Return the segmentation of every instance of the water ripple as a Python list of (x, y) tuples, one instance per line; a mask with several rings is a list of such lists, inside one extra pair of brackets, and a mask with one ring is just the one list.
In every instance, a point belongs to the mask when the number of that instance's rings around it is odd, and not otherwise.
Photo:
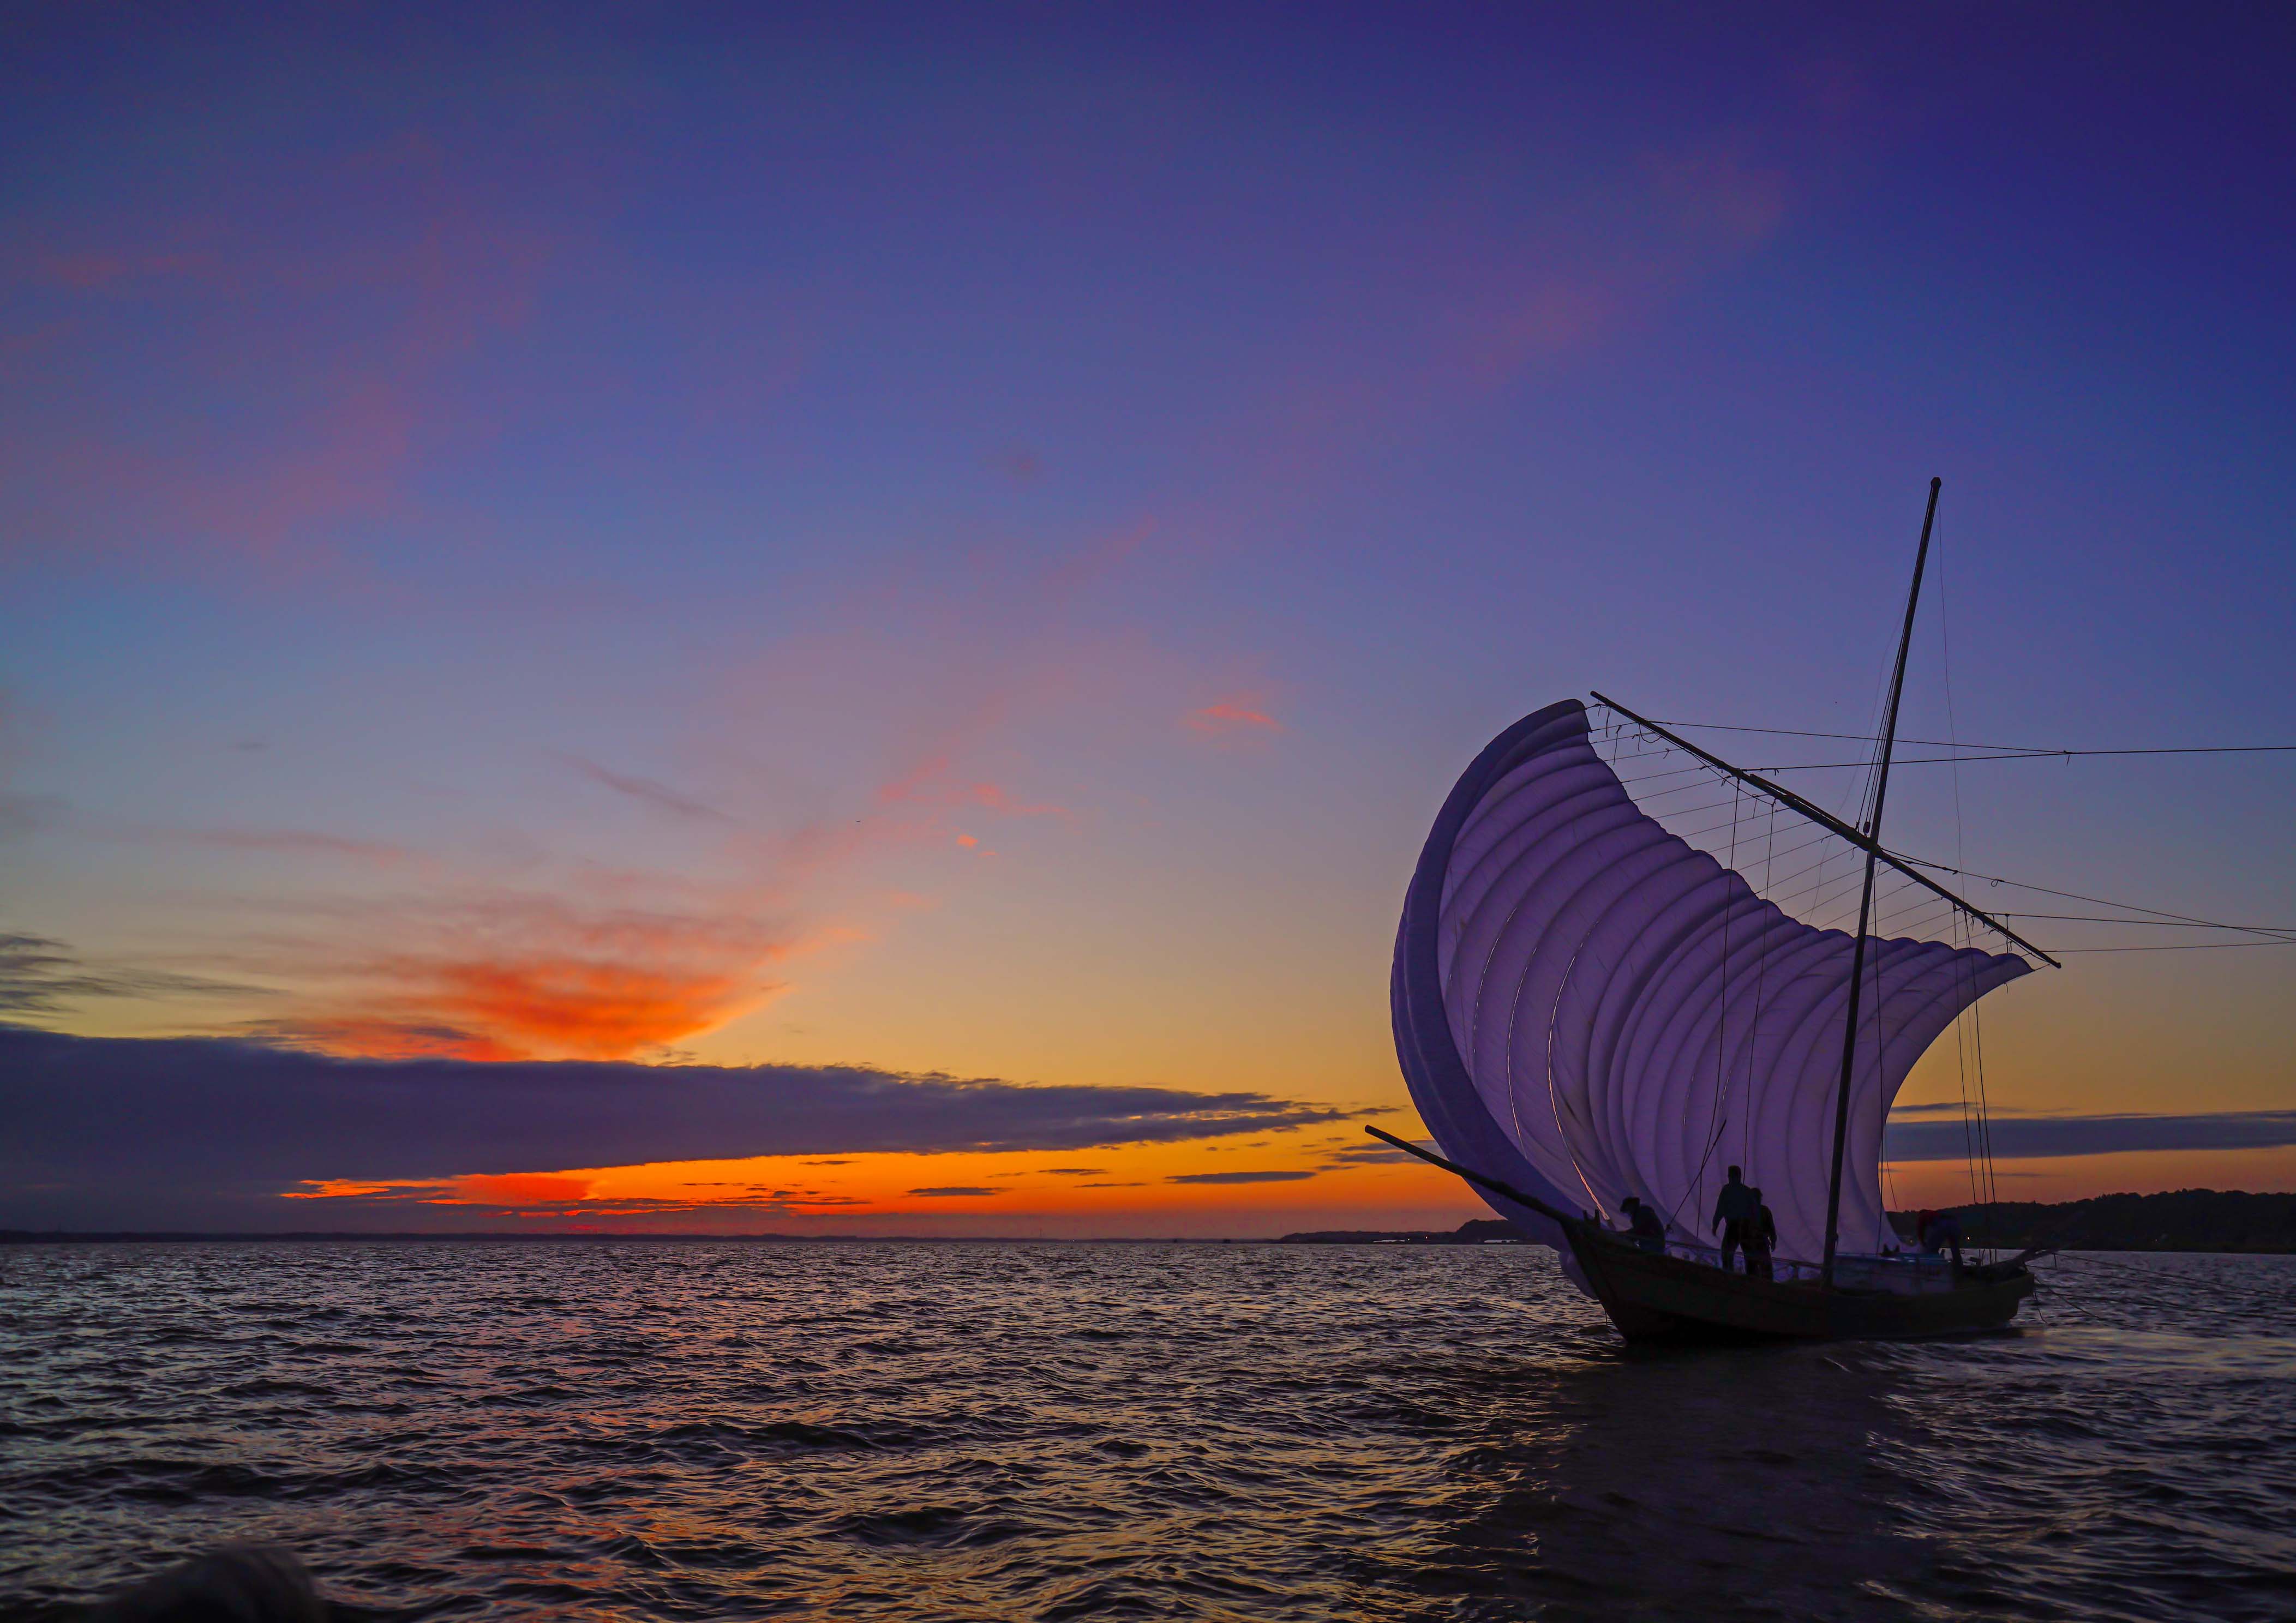
[(17, 1248), (0, 1253), (0, 1615), (51, 1619), (165, 1561), (235, 1537), (281, 1541), (306, 1557), (348, 1618), (1260, 1619), (2287, 1619), (2296, 1607), (2296, 1340), (2285, 1332), (2296, 1258), (2072, 1258), (2050, 1277), (2024, 1330), (1973, 1341), (1653, 1355), (1628, 1352), (1532, 1248), (667, 1244), (220, 1244)]

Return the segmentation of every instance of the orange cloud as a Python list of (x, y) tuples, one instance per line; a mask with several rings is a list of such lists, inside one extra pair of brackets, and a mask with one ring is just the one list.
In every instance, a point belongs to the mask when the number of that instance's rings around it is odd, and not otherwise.
[[(416, 940), (398, 949), (337, 956), (316, 943), (281, 943), (266, 961), (275, 970), (320, 982), (302, 1012), (255, 1023), (257, 1035), (339, 1055), (373, 1058), (447, 1057), (486, 1061), (540, 1058), (618, 1059), (645, 1053), (714, 1028), (761, 1004), (781, 988), (767, 970), (802, 944), (788, 928), (767, 918), (772, 898), (755, 886), (706, 911), (584, 906), (557, 898), (507, 894), (416, 903), (353, 917), (368, 934)], [(658, 895), (670, 881), (632, 876), (593, 876), (590, 886), (651, 887)]]
[(718, 1209), (784, 1216), (830, 1212), (873, 1203), (859, 1197), (783, 1187), (754, 1179), (648, 1179), (644, 1175), (660, 1169), (639, 1168), (576, 1173), (528, 1173), (466, 1176), (447, 1179), (364, 1181), (347, 1179), (315, 1179), (280, 1193), (280, 1198), (308, 1201), (346, 1201), (476, 1209), (483, 1221), (504, 1216), (562, 1225), (575, 1217), (663, 1219)]
[(308, 1180), (300, 1188), (280, 1192), (280, 1198), (299, 1200), (367, 1199), (390, 1196), (409, 1185), (404, 1183), (333, 1179)]
[(535, 1052), (597, 1058), (619, 1057), (717, 1025), (766, 992), (739, 971), (700, 971), (559, 957), (508, 963), (482, 962), (428, 965), (432, 982), (424, 1000), (451, 1021)]
[(330, 1053), (368, 1058), (447, 1057), (488, 1061), (542, 1058), (622, 1059), (712, 1029), (764, 1001), (779, 988), (757, 974), (772, 951), (723, 964), (660, 963), (545, 954), (516, 958), (395, 961), (385, 971), (398, 988), (371, 995), (366, 1007), (265, 1023), (266, 1034)]
[(577, 1202), (588, 1198), (593, 1181), (585, 1177), (545, 1174), (511, 1174), (507, 1175), (478, 1175), (455, 1179), (450, 1186), (457, 1201), (494, 1205), (524, 1205), (554, 1202)]
[(1259, 1141), (1247, 1171), (1222, 1168), (1227, 1146), (1200, 1140), (1117, 1146), (1096, 1152), (1091, 1168), (1042, 1152), (863, 1152), (838, 1158), (767, 1157), (414, 1181), (311, 1180), (288, 1197), (473, 1209), (460, 1223), (491, 1224), (506, 1217), (562, 1229), (574, 1218), (602, 1219), (619, 1232), (701, 1231), (998, 1233), (1049, 1232), (1074, 1234), (1280, 1234), (1294, 1228), (1443, 1228), (1489, 1212), (1454, 1179), (1414, 1161), (1359, 1162), (1334, 1158), (1335, 1150), (1362, 1142), (1346, 1133)]

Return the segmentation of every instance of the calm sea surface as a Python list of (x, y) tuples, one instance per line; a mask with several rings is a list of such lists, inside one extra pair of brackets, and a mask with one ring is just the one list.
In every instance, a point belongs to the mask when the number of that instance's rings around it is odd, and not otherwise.
[(2296, 1258), (2119, 1257), (2060, 1264), (2021, 1332), (1972, 1341), (1631, 1355), (1537, 1248), (631, 1243), (211, 1243), (19, 1248), (0, 1251), (0, 1615), (43, 1616), (227, 1537), (278, 1541), (301, 1554), (347, 1617), (1000, 1619), (2044, 1618), (2291, 1619), (2296, 1609)]

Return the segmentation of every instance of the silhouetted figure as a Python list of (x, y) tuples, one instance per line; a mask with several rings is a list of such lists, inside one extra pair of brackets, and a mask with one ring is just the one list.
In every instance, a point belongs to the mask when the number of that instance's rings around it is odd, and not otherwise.
[(1628, 1218), (1628, 1230), (1639, 1250), (1654, 1254), (1663, 1254), (1666, 1242), (1666, 1228), (1664, 1219), (1656, 1209), (1644, 1203), (1638, 1197), (1628, 1195), (1621, 1203), (1621, 1212)]
[(1774, 1279), (1772, 1257), (1777, 1242), (1777, 1232), (1774, 1214), (1762, 1200), (1761, 1192), (1757, 1186), (1751, 1190), (1755, 1209), (1753, 1216), (1747, 1220), (1742, 1236), (1748, 1276), (1767, 1280)]
[(167, 1570), (107, 1599), (88, 1614), (89, 1623), (328, 1623), (329, 1608), (303, 1567), (291, 1553), (275, 1546), (232, 1544)]
[(1927, 1253), (1930, 1250), (1926, 1237), (1936, 1220), (1937, 1213), (1931, 1209), (1920, 1209), (1914, 1213), (1913, 1250), (1918, 1253)]
[(1948, 1211), (1925, 1213), (1921, 1242), (1923, 1250), (1932, 1254), (1949, 1250), (1956, 1272), (1964, 1265), (1962, 1251), (1963, 1237), (1960, 1223), (1956, 1214)]
[(1742, 1182), (1742, 1168), (1733, 1165), (1727, 1168), (1727, 1181), (1718, 1195), (1712, 1221), (1720, 1233), (1721, 1266), (1726, 1272), (1732, 1269), (1734, 1254), (1746, 1244), (1748, 1225), (1759, 1209), (1759, 1193)]

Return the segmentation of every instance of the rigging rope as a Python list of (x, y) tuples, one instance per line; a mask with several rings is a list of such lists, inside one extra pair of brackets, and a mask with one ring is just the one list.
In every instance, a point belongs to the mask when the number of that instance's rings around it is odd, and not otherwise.
[[(2218, 943), (2117, 944), (2056, 949), (2074, 953), (2186, 951), (2234, 947), (2296, 945), (2296, 926), (2259, 926), (2219, 922), (2017, 880), (1893, 851), (1893, 857), (1913, 867), (2064, 899), (2086, 902), (2145, 917), (2119, 917), (2037, 912), (1997, 912), (1997, 918), (2216, 930), (2260, 938), (2256, 940)], [(1764, 899), (1823, 928), (1849, 929), (1852, 877), (1834, 868), (1835, 859), (1849, 848), (1821, 826), (1784, 848), (1775, 846), (1774, 819), (1765, 842)], [(1620, 780), (1650, 815), (1663, 818), (1678, 836), (1693, 841), (1720, 832), (1726, 821), (1692, 822), (1694, 816), (1730, 806), (1734, 840), (1743, 815), (1736, 799), (1746, 791), (1740, 783), (1702, 761), (1686, 766), (1620, 774)], [(1958, 913), (1959, 904), (1940, 897), (1907, 914), (1898, 910), (1909, 880), (1894, 874), (1882, 881), (1876, 897), (1892, 927), (1901, 933), (1926, 932), (1941, 927), (1940, 908)], [(1620, 719), (1605, 707), (1604, 736), (1615, 762), (1656, 761), (1682, 753), (1655, 735)], [(1702, 786), (1731, 789), (1731, 796), (1669, 808), (1664, 802)], [(1775, 866), (1816, 847), (1817, 858), (1780, 876)], [(1996, 758), (1957, 753), (1937, 758), (1943, 763)], [(1949, 739), (1927, 741), (1958, 751), (1980, 746), (1960, 746)], [(1963, 839), (1956, 769), (1956, 845)], [(1726, 730), (1792, 734), (1792, 729), (1731, 728)], [(1652, 786), (1682, 776), (1693, 781), (1660, 788)], [(1836, 734), (1808, 734), (1812, 736), (1853, 737)]]
[(2157, 952), (2227, 949), (2296, 946), (2296, 939), (2272, 938), (2262, 939), (2226, 943), (2115, 946), (2095, 947), (2073, 947), (2054, 949), (2059, 952), (2080, 954)]
[[(2031, 759), (2069, 759), (2084, 758), (2207, 754), (2283, 752), (2296, 751), (2296, 745), (2095, 750), (2043, 750), (1931, 757), (1893, 758), (1893, 766)], [(1747, 769), (1765, 773), (1845, 769), (1871, 765), (1862, 761), (1759, 765)]]
[[(1976, 1064), (1977, 1084), (1975, 1119), (1972, 1120), (1967, 1055), (1962, 1042), (1963, 1018), (1956, 1018), (1956, 1057), (1959, 1069), (1966, 1158), (1972, 1199), (1982, 1197), (1988, 1206), (1997, 1181), (1990, 1148), (1989, 1102), (1985, 1087), (1980, 1015), (1976, 1005), (1980, 1000), (1972, 996), (1966, 1013)], [(1949, 619), (1944, 537), (1941, 526), (1936, 539), (1938, 622), (1940, 645), (1940, 677), (1947, 714), (1948, 740), (1958, 738), (1957, 716), (1951, 688)], [(1956, 863), (1965, 857), (1965, 834), (1958, 767), (1962, 747), (1950, 743)], [(1960, 946), (1968, 946), (1966, 919), (1956, 918)]]
[[(2296, 752), (2296, 744), (2148, 748), (2072, 749), (2025, 745), (1994, 744), (1906, 737), (1899, 742), (1912, 744), (1997, 752), (1984, 757), (1963, 757), (1969, 759), (2030, 757), (2070, 756), (2076, 757), (2190, 754)], [(1660, 719), (1660, 725), (1691, 729), (1814, 738), (1849, 742), (1870, 742), (1870, 735), (1822, 731), (1734, 725)]]

